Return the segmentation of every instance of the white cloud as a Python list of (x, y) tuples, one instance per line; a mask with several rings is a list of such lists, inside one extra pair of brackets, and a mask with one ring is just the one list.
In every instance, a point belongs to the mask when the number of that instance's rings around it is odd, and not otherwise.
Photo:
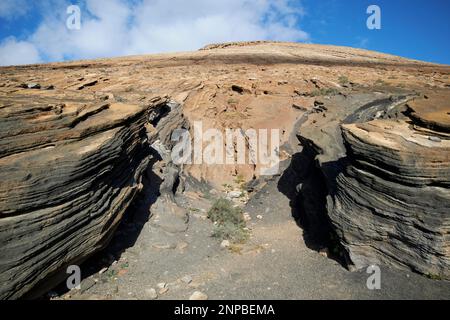
[(85, 0), (81, 18), (81, 30), (67, 30), (65, 20), (65, 7), (68, 3), (60, 3), (45, 12), (43, 21), (28, 41), (32, 43), (45, 60), (56, 61), (67, 59), (81, 59), (162, 52), (195, 50), (209, 43), (232, 41), (257, 40), (308, 41), (308, 34), (297, 27), (300, 20), (305, 13), (297, 0), (294, 7), (288, 0), (161, 0)]
[(357, 44), (356, 42), (355, 47), (365, 49), (367, 48), (369, 43), (369, 39), (367, 38), (357, 37)]
[(30, 3), (25, 0), (1, 0), (0, 3), (0, 18), (10, 20), (24, 15), (31, 9), (30, 4)]
[(255, 1), (235, 0), (222, 0), (218, 1), (202, 0), (189, 1), (179, 0), (169, 1), (161, 0), (145, 1), (136, 8), (135, 24), (130, 30), (129, 54), (136, 53), (174, 51), (195, 50), (209, 43), (246, 40), (285, 40), (296, 41), (307, 40), (308, 36), (305, 32), (296, 29), (294, 18), (298, 11), (283, 0), (259, 0)]
[(18, 41), (13, 37), (11, 37), (6, 39), (0, 43), (0, 65), (7, 66), (11, 65), (30, 64), (41, 62), (38, 50), (32, 43), (24, 41)]

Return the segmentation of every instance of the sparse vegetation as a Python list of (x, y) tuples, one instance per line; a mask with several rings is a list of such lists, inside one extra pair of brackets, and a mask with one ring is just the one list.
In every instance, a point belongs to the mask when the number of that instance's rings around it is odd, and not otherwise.
[(229, 240), (234, 243), (244, 243), (248, 238), (248, 231), (245, 230), (246, 225), (242, 210), (237, 207), (233, 207), (233, 203), (231, 201), (221, 198), (216, 201), (208, 212), (208, 218), (215, 223), (215, 228), (213, 234), (214, 237), (224, 240)]
[(241, 184), (245, 182), (245, 181), (244, 177), (240, 174), (238, 174), (235, 179), (236, 184)]
[(429, 273), (429, 274), (426, 275), (429, 279), (438, 281), (442, 280), (442, 277), (439, 275)]
[(117, 276), (117, 271), (115, 270), (110, 270), (112, 269), (108, 270), (106, 274), (108, 278), (112, 278), (116, 276)]
[(341, 75), (338, 79), (338, 83), (342, 86), (348, 85), (350, 82), (348, 78), (348, 77)]
[(223, 185), (222, 183), (223, 190), (226, 192), (232, 190), (233, 188), (230, 184), (224, 183)]
[(244, 193), (246, 189), (246, 182), (243, 176), (244, 175), (239, 174), (235, 179), (235, 181), (234, 181), (239, 187), (242, 192), (242, 198), (244, 195)]
[(317, 89), (311, 92), (311, 96), (313, 97), (320, 96), (331, 96), (338, 95), (340, 91), (335, 88), (320, 88), (322, 89)]
[(235, 254), (237, 254), (241, 255), (242, 253), (242, 247), (238, 245), (234, 244), (233, 244), (227, 249), (231, 252)]

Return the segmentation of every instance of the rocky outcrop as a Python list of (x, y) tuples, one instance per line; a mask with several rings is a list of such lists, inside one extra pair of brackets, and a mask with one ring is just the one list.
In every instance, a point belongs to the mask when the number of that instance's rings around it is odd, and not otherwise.
[(69, 97), (36, 97), (17, 96), (2, 99), (0, 112), (0, 213), (0, 299), (14, 299), (22, 296), (35, 287), (51, 287), (48, 279), (65, 270), (68, 265), (77, 264), (106, 245), (125, 211), (141, 187), (141, 175), (151, 158), (150, 145), (153, 135), (146, 133), (152, 125), (151, 120), (159, 117), (167, 104), (167, 99), (156, 98), (142, 105), (119, 103), (113, 100), (97, 99), (74, 100)]
[(411, 119), (385, 120), (376, 120), (365, 123), (342, 125), (342, 131), (347, 153), (347, 164), (342, 172), (336, 176), (336, 190), (329, 211), (329, 215), (339, 237), (353, 264), (359, 268), (375, 263), (381, 263), (409, 269), (437, 278), (450, 279), (450, 247), (449, 243), (450, 225), (450, 132), (448, 128), (448, 95), (446, 100), (440, 96), (429, 99), (418, 99), (408, 104), (408, 113)]

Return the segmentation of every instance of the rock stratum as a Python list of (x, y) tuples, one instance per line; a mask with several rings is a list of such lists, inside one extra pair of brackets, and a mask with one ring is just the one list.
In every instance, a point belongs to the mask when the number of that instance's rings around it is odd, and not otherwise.
[[(329, 214), (352, 261), (358, 268), (377, 263), (384, 263), (400, 267), (405, 267), (436, 278), (450, 279), (449, 233), (450, 185), (450, 142), (448, 138), (449, 131), (437, 116), (431, 118), (437, 120), (428, 127), (443, 130), (437, 131), (423, 127), (427, 122), (412, 102), (411, 109), (414, 115), (411, 120), (376, 120), (365, 123), (343, 125), (342, 129), (349, 162), (345, 169), (337, 177), (337, 188), (333, 207)], [(433, 108), (445, 119), (445, 112), (449, 110), (447, 106), (448, 100), (437, 100), (427, 101), (429, 110)], [(424, 99), (416, 104), (425, 105)]]
[(16, 98), (1, 102), (1, 180), (0, 195), (1, 219), (0, 228), (2, 284), (0, 294), (3, 298), (18, 298), (48, 276), (75, 262), (88, 256), (105, 246), (121, 219), (122, 215), (140, 189), (141, 176), (150, 159), (148, 139), (145, 128), (150, 112), (165, 102), (158, 99), (147, 105), (130, 105), (105, 101), (78, 100), (71, 102), (67, 99), (24, 99)]
[[(449, 280), (450, 138), (450, 67), (425, 63), (358, 49), (286, 43), (252, 42), (210, 45), (197, 52), (131, 57), (16, 67), (0, 67), (0, 299), (13, 299), (30, 296), (32, 292), (48, 290), (64, 277), (66, 266), (80, 263), (107, 245), (122, 217), (142, 188), (142, 175), (151, 168), (155, 158), (166, 158), (173, 145), (169, 136), (175, 128), (190, 128), (190, 123), (201, 120), (204, 128), (281, 129), (281, 161), (291, 162), (287, 191), (310, 234), (336, 235), (348, 258), (348, 263), (360, 268), (372, 263), (382, 263)], [(160, 171), (165, 172), (162, 195), (155, 206), (164, 223), (178, 220), (164, 219), (164, 207), (184, 218), (184, 213), (173, 201), (172, 193), (178, 179), (189, 189), (185, 176), (211, 187), (233, 182), (238, 176), (249, 182), (249, 190), (265, 182), (254, 165), (184, 166), (180, 168), (168, 165)]]

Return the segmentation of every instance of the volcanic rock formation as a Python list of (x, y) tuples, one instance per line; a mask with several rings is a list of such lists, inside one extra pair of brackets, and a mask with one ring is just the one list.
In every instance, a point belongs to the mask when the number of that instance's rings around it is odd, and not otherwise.
[(405, 267), (438, 278), (450, 279), (450, 261), (448, 237), (450, 230), (450, 146), (448, 124), (448, 95), (447, 98), (417, 99), (409, 104), (412, 119), (392, 120), (377, 120), (360, 124), (347, 124), (342, 126), (343, 135), (348, 157), (348, 165), (337, 177), (337, 186), (333, 208), (329, 211), (330, 217), (352, 261), (357, 268), (381, 262), (399, 267)]
[[(1, 182), (0, 195), (1, 218), (0, 222), (1, 262), (0, 266), (1, 280), (0, 297), (5, 298), (17, 298), (48, 276), (71, 264), (81, 261), (107, 244), (123, 213), (141, 187), (141, 176), (151, 157), (150, 145), (157, 135), (147, 137), (145, 126), (153, 113), (158, 113), (167, 106), (168, 100), (157, 98), (142, 105), (131, 105), (109, 101), (57, 99), (50, 98), (29, 100), (25, 97), (2, 100), (1, 119), (1, 143), (0, 174)], [(166, 125), (169, 135), (171, 127)]]
[[(254, 42), (212, 45), (196, 52), (0, 68), (0, 298), (20, 298), (40, 287), (49, 289), (70, 264), (78, 264), (107, 244), (124, 213), (142, 187), (141, 178), (156, 158), (163, 158), (165, 165), (157, 170), (162, 175), (161, 194), (151, 213), (161, 216), (160, 223), (182, 231), (186, 212), (172, 199), (173, 192), (184, 190), (185, 176), (201, 185), (217, 187), (238, 180), (248, 181), (247, 188), (252, 190), (264, 183), (257, 166), (250, 164), (174, 166), (170, 159), (172, 131), (177, 128), (190, 129), (190, 122), (202, 121), (204, 129), (280, 129), (280, 161), (291, 162), (291, 179), (284, 186), (293, 200), (293, 210), (310, 222), (309, 233), (336, 233), (341, 244), (356, 267), (381, 262), (449, 279), (449, 111), (450, 68), (357, 49), (287, 43)], [(173, 213), (172, 217), (164, 216), (167, 210)]]

